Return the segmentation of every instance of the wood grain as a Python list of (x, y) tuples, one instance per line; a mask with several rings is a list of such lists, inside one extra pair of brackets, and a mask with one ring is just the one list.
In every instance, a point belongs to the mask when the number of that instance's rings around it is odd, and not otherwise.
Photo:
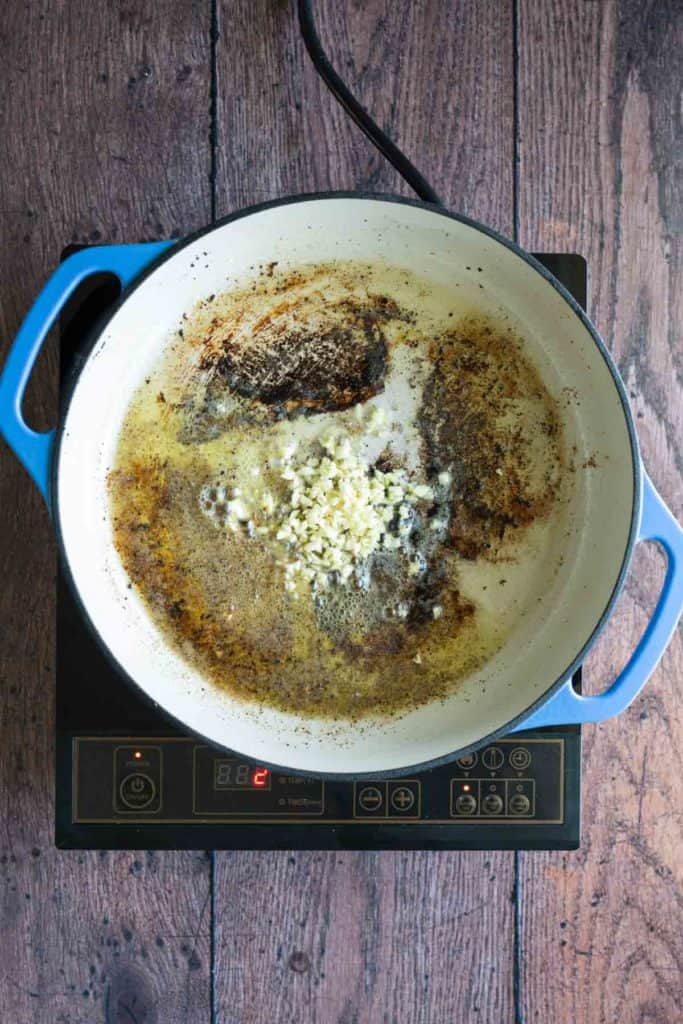
[[(63, 854), (53, 848), (54, 623), (55, 559), (50, 525), (37, 493), (4, 445), (0, 453), (0, 547), (2, 647), (0, 654), (0, 926), (3, 954), (0, 969), (0, 1019), (15, 1024), (88, 1024), (99, 1021), (156, 1024), (208, 1020), (210, 997), (209, 929), (210, 866), (204, 854)], [(118, 2), (12, 0), (4, 5), (0, 25), (5, 88), (1, 107), (0, 206), (3, 212), (3, 245), (0, 251), (0, 312), (1, 360), (24, 314), (69, 241), (119, 241), (171, 236), (199, 225), (209, 217), (209, 4)], [(54, 350), (43, 361), (31, 387), (30, 419), (45, 426), (54, 424), (57, 374)]]
[[(509, 854), (438, 854), (427, 852), (395, 854), (348, 853), (218, 854), (216, 862), (216, 1011), (218, 1024), (259, 1024), (263, 1021), (304, 1024), (438, 1024), (468, 1020), (505, 1024), (513, 1020), (513, 857)], [(376, 118), (390, 132), (449, 203), (510, 233), (512, 229), (512, 13), (510, 4), (451, 3), (393, 4), (385, 0), (339, 4), (325, 0), (317, 4), (321, 34), (334, 62)], [(296, 29), (293, 4), (242, 0), (219, 5), (217, 213), (288, 193), (349, 188), (410, 193), (337, 106), (311, 68)]]
[(510, 854), (395, 853), (310, 853), (254, 855), (235, 853), (217, 856), (216, 1007), (219, 1024), (260, 1024), (265, 1020), (314, 1024), (418, 1024), (470, 1020), (503, 1024), (514, 1019), (512, 985), (512, 886)]
[[(681, 296), (683, 292), (680, 84), (683, 73), (683, 8), (675, 2), (566, 2), (521, 0), (519, 28), (520, 239), (528, 248), (577, 250), (587, 256), (591, 272), (591, 313), (614, 354), (631, 394), (646, 468), (680, 519), (682, 510)], [(572, 1020), (579, 1024), (664, 1024), (680, 1019), (683, 906), (682, 816), (679, 781), (683, 764), (683, 717), (680, 697), (683, 651), (679, 632), (641, 698), (620, 719), (584, 730), (584, 837), (579, 854), (521, 855), (521, 1001), (524, 1021)], [(639, 551), (624, 595), (606, 635), (588, 661), (584, 677), (593, 689), (601, 689), (625, 662), (645, 624), (662, 580), (661, 557), (648, 550)]]
[[(512, 10), (509, 0), (481, 4), (473, 0), (430, 0), (429, 4), (320, 0), (315, 7), (321, 37), (336, 67), (378, 122), (404, 150), (453, 209), (480, 218), (504, 232), (511, 234), (513, 165)], [(299, 37), (293, 0), (233, 0), (219, 4), (217, 214), (245, 205), (292, 193), (344, 189), (412, 195), (411, 190), (350, 121), (315, 73)]]
[[(519, 855), (519, 877), (508, 854), (238, 853), (217, 855), (214, 892), (205, 854), (58, 854), (52, 847), (54, 549), (46, 513), (14, 457), (0, 450), (0, 619), (4, 631), (0, 662), (0, 1020), (20, 1024), (209, 1023), (211, 966), (218, 1024), (427, 1024), (574, 1021), (578, 1024), (669, 1024), (680, 1017), (680, 937), (683, 921), (680, 799), (675, 785), (682, 768), (680, 689), (683, 661), (679, 637), (643, 696), (623, 718), (586, 731), (584, 843), (580, 853)], [(6, 87), (1, 108), (0, 197), (4, 231), (0, 262), (0, 360), (30, 302), (68, 241), (124, 241), (178, 235), (238, 206), (291, 192), (338, 188), (409, 192), (331, 99), (313, 72), (297, 35), (292, 0), (217, 0), (216, 124), (210, 124), (210, 0), (10, 2), (0, 24)], [(647, 467), (666, 499), (681, 516), (681, 218), (679, 85), (683, 36), (677, 0), (518, 1), (519, 99), (518, 209), (521, 241), (530, 249), (580, 250), (590, 259), (593, 315), (615, 354), (631, 392)], [(430, 0), (429, 4), (319, 0), (321, 35), (350, 84), (451, 205), (510, 234), (513, 229), (513, 0)], [(654, 601), (662, 568), (658, 554), (642, 551), (608, 635), (589, 660), (587, 685), (599, 689), (625, 661)], [(47, 427), (55, 420), (56, 358), (50, 351), (36, 374), (29, 403), (32, 421)], [(517, 1003), (513, 989), (515, 891), (521, 973)], [(215, 913), (215, 962), (209, 962), (212, 909)], [(214, 141), (215, 193), (211, 196), (211, 137)]]

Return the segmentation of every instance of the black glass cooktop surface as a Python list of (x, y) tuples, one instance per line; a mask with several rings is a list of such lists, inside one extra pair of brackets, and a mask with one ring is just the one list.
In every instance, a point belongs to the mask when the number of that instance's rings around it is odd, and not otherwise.
[[(57, 610), (57, 722), (56, 843), (60, 848), (380, 849), (573, 849), (580, 841), (580, 727), (572, 726), (517, 733), (451, 764), (403, 779), (343, 781), (322, 781), (273, 770), (214, 748), (184, 733), (123, 680), (104, 655), (87, 628), (66, 582), (59, 576)], [(84, 341), (119, 294), (118, 281), (100, 275), (87, 281), (66, 308), (61, 321), (62, 374), (72, 368)], [(547, 254), (537, 256), (582, 304), (586, 304), (587, 268), (580, 256)]]

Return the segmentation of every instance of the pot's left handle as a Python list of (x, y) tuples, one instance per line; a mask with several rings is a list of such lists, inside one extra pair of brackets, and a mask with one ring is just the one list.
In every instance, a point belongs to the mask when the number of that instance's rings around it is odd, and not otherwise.
[(576, 692), (570, 679), (541, 707), (512, 731), (517, 731), (546, 726), (598, 722), (616, 715), (626, 709), (639, 693), (656, 667), (674, 631), (683, 610), (683, 530), (659, 495), (648, 477), (644, 474), (642, 515), (638, 537), (638, 541), (655, 540), (663, 549), (667, 562), (665, 579), (656, 607), (641, 639), (627, 664), (614, 682), (603, 692), (596, 695), (582, 696)]
[(78, 252), (66, 259), (47, 282), (23, 322), (9, 353), (0, 378), (0, 432), (32, 477), (46, 502), (50, 506), (50, 463), (55, 431), (36, 432), (25, 423), (22, 412), (24, 394), (31, 372), (46, 336), (70, 296), (86, 278), (96, 273), (106, 272), (116, 274), (125, 289), (143, 269), (173, 243), (161, 242), (130, 245), (93, 247)]

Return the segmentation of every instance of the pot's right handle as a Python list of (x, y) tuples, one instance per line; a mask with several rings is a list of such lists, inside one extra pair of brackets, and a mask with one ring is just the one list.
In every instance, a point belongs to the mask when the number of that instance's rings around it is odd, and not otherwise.
[(9, 353), (0, 378), (0, 432), (32, 477), (46, 502), (50, 506), (50, 463), (55, 434), (54, 430), (42, 433), (32, 430), (23, 419), (22, 406), (25, 390), (32, 370), (45, 338), (70, 296), (86, 278), (96, 273), (108, 272), (117, 275), (124, 289), (152, 261), (173, 243), (161, 242), (129, 245), (91, 247), (74, 254), (62, 263), (45, 285), (23, 322)]
[(548, 701), (512, 731), (553, 725), (576, 724), (601, 721), (619, 714), (635, 699), (656, 667), (672, 635), (683, 609), (683, 531), (659, 495), (648, 477), (644, 474), (643, 506), (638, 541), (651, 540), (658, 542), (663, 549), (667, 560), (667, 570), (661, 593), (653, 615), (636, 649), (622, 672), (605, 692), (594, 696), (582, 696), (575, 691), (571, 679)]

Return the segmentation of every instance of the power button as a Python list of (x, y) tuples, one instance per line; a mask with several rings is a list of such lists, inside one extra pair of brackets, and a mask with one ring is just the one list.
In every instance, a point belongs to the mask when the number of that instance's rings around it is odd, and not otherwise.
[(132, 810), (141, 810), (146, 808), (155, 800), (157, 789), (155, 782), (150, 776), (140, 773), (135, 773), (127, 776), (122, 780), (119, 789), (120, 800), (126, 807)]
[(137, 745), (133, 743), (119, 746), (114, 749), (113, 802), (115, 814), (129, 815), (140, 814), (147, 816), (160, 813), (162, 809), (163, 769), (163, 752), (161, 746), (151, 745), (144, 743)]

